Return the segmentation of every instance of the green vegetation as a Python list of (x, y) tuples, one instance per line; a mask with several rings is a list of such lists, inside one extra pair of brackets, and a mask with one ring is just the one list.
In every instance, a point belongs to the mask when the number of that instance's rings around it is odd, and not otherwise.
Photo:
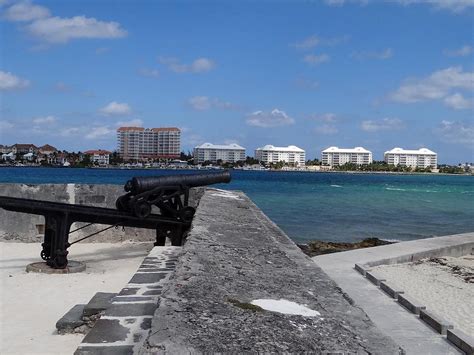
[(245, 310), (249, 310), (255, 312), (260, 312), (264, 311), (262, 308), (256, 305), (254, 305), (250, 303), (241, 302), (237, 300), (232, 298), (228, 298), (227, 301), (237, 307)]
[(463, 174), (466, 172), (464, 168), (459, 166), (448, 166), (444, 165), (439, 167), (439, 171), (440, 173), (455, 174)]
[(375, 161), (370, 164), (359, 165), (352, 163), (347, 163), (343, 165), (334, 167), (335, 170), (342, 171), (352, 171), (385, 172), (431, 172), (431, 167), (425, 168), (417, 168), (413, 169), (410, 167), (398, 165), (390, 165), (383, 161)]

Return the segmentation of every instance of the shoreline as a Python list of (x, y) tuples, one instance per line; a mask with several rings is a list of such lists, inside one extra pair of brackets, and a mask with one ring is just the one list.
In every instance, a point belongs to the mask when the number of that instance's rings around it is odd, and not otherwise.
[(368, 175), (393, 175), (436, 176), (474, 176), (474, 173), (453, 174), (447, 173), (417, 172), (401, 172), (379, 171), (344, 171), (330, 170), (322, 171), (300, 170), (293, 170), (249, 169), (241, 169), (207, 168), (176, 168), (168, 167), (164, 168), (156, 167), (110, 167), (75, 167), (53, 166), (6, 166), (0, 165), (0, 168), (32, 168), (39, 169), (43, 168), (48, 169), (74, 169), (109, 170), (142, 170), (146, 171), (153, 170), (184, 171), (201, 171), (224, 170), (251, 172), (264, 172), (287, 173), (302, 173), (329, 174)]

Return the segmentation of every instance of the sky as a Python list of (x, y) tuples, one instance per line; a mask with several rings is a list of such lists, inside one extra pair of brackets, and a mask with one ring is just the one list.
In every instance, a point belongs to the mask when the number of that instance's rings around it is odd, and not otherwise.
[(116, 149), (116, 130), (118, 126), (179, 127), (182, 131), (182, 151), (188, 151), (205, 141), (216, 144), (239, 143), (252, 156), (256, 148), (269, 144), (277, 146), (295, 145), (305, 149), (308, 159), (319, 158), (321, 150), (330, 146), (347, 147), (362, 146), (372, 151), (375, 160), (383, 160), (383, 153), (395, 147), (410, 149), (426, 147), (437, 152), (439, 163), (474, 162), (474, 0), (411, 0), (215, 1), (22, 1), (0, 0), (0, 144), (29, 143), (37, 145), (50, 144), (61, 150)]

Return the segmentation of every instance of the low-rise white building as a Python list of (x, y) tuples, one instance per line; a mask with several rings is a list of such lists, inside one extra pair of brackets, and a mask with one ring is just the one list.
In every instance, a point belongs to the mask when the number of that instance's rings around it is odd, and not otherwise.
[(437, 166), (437, 153), (434, 152), (426, 148), (422, 148), (417, 150), (407, 150), (397, 147), (384, 153), (384, 159), (387, 164), (395, 165), (408, 166), (414, 168), (425, 168), (429, 167), (436, 168)]
[(305, 150), (293, 145), (285, 147), (278, 147), (271, 145), (266, 145), (263, 147), (255, 149), (255, 159), (266, 164), (273, 163), (283, 162), (295, 165), (296, 166), (305, 166)]
[(362, 147), (348, 148), (339, 148), (334, 146), (326, 149), (322, 151), (322, 164), (332, 166), (336, 166), (343, 165), (349, 163), (360, 165), (371, 164), (373, 160), (372, 152)]
[(113, 154), (109, 151), (103, 150), (89, 150), (83, 153), (89, 156), (90, 156), (91, 161), (100, 165), (107, 165), (109, 164), (109, 160), (110, 154)]
[(209, 143), (205, 143), (195, 147), (194, 150), (194, 163), (199, 164), (208, 161), (213, 163), (217, 163), (217, 161), (228, 162), (234, 163), (240, 161), (245, 161), (246, 157), (245, 148), (237, 144), (221, 145), (217, 145)]

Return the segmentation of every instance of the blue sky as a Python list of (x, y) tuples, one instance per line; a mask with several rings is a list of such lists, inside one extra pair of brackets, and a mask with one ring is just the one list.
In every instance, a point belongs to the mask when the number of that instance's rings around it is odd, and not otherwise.
[(145, 127), (177, 126), (182, 129), (182, 148), (186, 151), (201, 143), (240, 143), (251, 156), (255, 148), (265, 145), (297, 145), (306, 150), (308, 158), (319, 157), (322, 149), (332, 145), (343, 147), (363, 146), (373, 151), (375, 160), (381, 160), (385, 151), (397, 146), (409, 149), (427, 147), (437, 152), (441, 163), (474, 162), (474, 42), (474, 0), (394, 0), (390, 2), (367, 0), (277, 1), (177, 1), (0, 1), (1, 50), (0, 63), (0, 144), (29, 143), (40, 145), (48, 143), (65, 150), (112, 149), (116, 147), (116, 128), (121, 125), (141, 125)]

